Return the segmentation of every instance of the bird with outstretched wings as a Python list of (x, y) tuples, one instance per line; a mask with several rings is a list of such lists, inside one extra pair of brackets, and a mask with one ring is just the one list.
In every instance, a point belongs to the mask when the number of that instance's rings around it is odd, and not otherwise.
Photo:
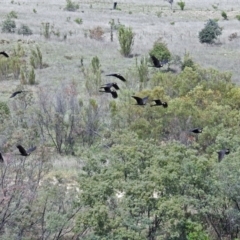
[(28, 149), (29, 150), (25, 150), (21, 145), (17, 145), (17, 147), (19, 151), (22, 156), (29, 156), (31, 153), (32, 152), (35, 150), (36, 150), (36, 146), (33, 147)]
[(136, 106), (137, 105), (142, 105), (143, 106), (144, 104), (145, 106), (148, 100), (148, 96), (147, 96), (143, 98), (138, 97), (136, 96), (132, 96), (137, 102)]

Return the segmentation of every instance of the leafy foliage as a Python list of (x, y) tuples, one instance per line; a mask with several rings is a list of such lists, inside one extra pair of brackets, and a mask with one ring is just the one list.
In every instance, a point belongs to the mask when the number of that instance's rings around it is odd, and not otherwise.
[(217, 37), (222, 34), (222, 30), (219, 26), (217, 22), (211, 19), (209, 20), (208, 20), (204, 27), (199, 33), (199, 40), (201, 43), (205, 43), (212, 44)]
[(14, 20), (12, 18), (8, 17), (2, 22), (2, 32), (7, 33), (14, 33), (16, 28), (16, 24)]
[(236, 15), (236, 19), (240, 21), (240, 15)]
[(40, 69), (43, 68), (43, 64), (42, 55), (40, 48), (37, 46), (36, 45), (36, 49), (31, 49), (30, 63), (33, 68), (35, 69), (40, 68)]
[(181, 1), (179, 2), (177, 2), (177, 3), (182, 11), (183, 11), (185, 6), (185, 2)]
[(82, 18), (76, 18), (74, 21), (78, 24), (82, 24), (83, 22)]
[(75, 10), (79, 9), (79, 5), (76, 3), (70, 0), (66, 0), (66, 5), (65, 10), (70, 11), (77, 11)]
[(32, 31), (27, 25), (23, 24), (22, 24), (20, 28), (18, 30), (18, 34), (23, 35), (32, 35)]
[(188, 53), (184, 55), (184, 59), (181, 67), (182, 71), (183, 69), (184, 71), (185, 67), (189, 67), (193, 69), (194, 71), (195, 69), (195, 64), (191, 57), (190, 58), (190, 54)]
[(167, 49), (167, 44), (165, 43), (160, 40), (159, 40), (155, 42), (153, 47), (150, 51), (149, 53), (150, 55), (154, 55), (157, 59), (161, 61), (165, 61), (165, 60), (169, 61), (171, 57), (171, 54), (168, 48)]
[(228, 20), (228, 19), (227, 15), (225, 11), (222, 11), (221, 16), (222, 16), (224, 20)]
[[(98, 93), (99, 87), (102, 83), (102, 72), (100, 60), (97, 56), (93, 57), (90, 64), (81, 67), (86, 89), (90, 96), (86, 101), (79, 92), (86, 90), (79, 87), (79, 81), (61, 82), (55, 92), (50, 92), (47, 86), (39, 86), (37, 93), (33, 93), (20, 84), (15, 90), (29, 91), (20, 94), (12, 101), (0, 102), (0, 112), (1, 150), (5, 162), (0, 164), (0, 173), (1, 187), (0, 196), (1, 238), (6, 239), (128, 239), (201, 240), (236, 239), (240, 238), (239, 228), (240, 216), (239, 206), (240, 202), (239, 174), (240, 132), (239, 126), (240, 116), (240, 87), (231, 82), (231, 73), (202, 68), (191, 60), (190, 54), (186, 54), (181, 73), (155, 71), (151, 76), (147, 70), (147, 61), (144, 57), (134, 65), (134, 70), (128, 72), (126, 78), (132, 80), (126, 82), (127, 89), (124, 83), (119, 83), (121, 93), (118, 100), (113, 99), (107, 94)], [(70, 154), (74, 159), (78, 173), (76, 177), (64, 177), (52, 168), (52, 154), (56, 159), (56, 152), (67, 157), (66, 162), (70, 161)], [(35, 153), (25, 159), (14, 154), (8, 154), (16, 143), (23, 141), (27, 146), (36, 143), (38, 147)], [(136, 90), (138, 97), (150, 96), (148, 104), (143, 107), (135, 106), (131, 97)], [(25, 54), (24, 48), (19, 44), (12, 52), (10, 61), (20, 61)], [(231, 152), (219, 164), (216, 152), (224, 148), (230, 148)], [(168, 103), (168, 108), (149, 106), (153, 99), (160, 99)], [(197, 136), (189, 131), (196, 127), (203, 127), (203, 132)], [(21, 65), (21, 77), (28, 81), (27, 70)], [(167, 51), (162, 44), (157, 56), (160, 60), (163, 50)], [(34, 47), (32, 55), (41, 56)], [(170, 58), (171, 54), (162, 55)]]
[(0, 58), (0, 80), (4, 80), (9, 79), (9, 74), (12, 78), (13, 79), (19, 79), (20, 75), (20, 71), (22, 67), (23, 69), (26, 65), (24, 61), (22, 61), (22, 58), (24, 54), (24, 50), (20, 43), (19, 45), (18, 43), (17, 47), (13, 48), (13, 56), (10, 58), (9, 59), (5, 58)]
[(15, 11), (11, 11), (7, 16), (9, 18), (13, 18), (17, 19), (18, 17), (16, 12)]
[(134, 34), (131, 27), (128, 27), (128, 28), (122, 25), (121, 25), (118, 30), (118, 39), (120, 46), (120, 50), (121, 54), (125, 57), (127, 57), (131, 54), (133, 43), (134, 45)]

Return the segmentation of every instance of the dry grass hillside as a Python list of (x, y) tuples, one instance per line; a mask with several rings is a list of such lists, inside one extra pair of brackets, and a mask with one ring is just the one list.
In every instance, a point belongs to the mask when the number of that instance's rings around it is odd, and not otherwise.
[[(116, 34), (114, 37), (114, 42), (110, 42), (110, 28), (109, 21), (112, 19), (133, 28), (135, 35), (135, 40), (133, 54), (140, 55), (147, 55), (155, 40), (161, 37), (168, 45), (170, 51), (182, 57), (185, 52), (189, 52), (193, 57), (196, 62), (205, 66), (211, 66), (216, 68), (233, 72), (233, 79), (237, 83), (239, 71), (238, 65), (239, 61), (239, 38), (229, 41), (228, 36), (235, 32), (240, 35), (239, 29), (240, 23), (235, 17), (239, 12), (240, 8), (240, 2), (236, 0), (212, 1), (202, 1), (186, 0), (186, 6), (183, 12), (175, 2), (173, 5), (173, 12), (170, 8), (170, 4), (165, 1), (118, 1), (119, 10), (111, 10), (112, 6), (112, 1), (80, 1), (78, 10), (74, 12), (65, 11), (66, 1), (17, 1), (11, 0), (1, 2), (0, 17), (1, 22), (10, 11), (16, 11), (18, 19), (15, 19), (17, 27), (22, 23), (27, 25), (33, 30), (33, 35), (27, 37), (16, 34), (9, 34), (1, 33), (1, 39), (9, 40), (9, 44), (1, 44), (1, 50), (8, 50), (20, 39), (31, 42), (28, 47), (38, 43), (42, 51), (44, 61), (50, 66), (44, 70), (37, 71), (37, 80), (41, 86), (48, 84), (52, 86), (62, 81), (70, 79), (82, 80), (79, 74), (80, 57), (84, 59), (84, 63), (88, 63), (93, 56), (98, 56), (101, 62), (102, 67), (106, 72), (113, 71), (124, 72), (135, 63), (134, 59), (122, 57), (119, 52), (119, 47)], [(210, 18), (219, 19), (219, 24), (223, 29), (223, 33), (220, 37), (219, 44), (211, 46), (199, 43), (198, 36), (198, 32), (203, 28), (205, 21)], [(60, 35), (59, 37), (52, 35), (49, 40), (45, 40), (41, 33), (41, 23), (49, 22)], [(103, 37), (101, 41), (94, 40), (89, 38), (89, 30), (99, 26), (104, 30)], [(12, 87), (19, 83), (15, 81), (7, 82), (1, 82), (3, 92), (5, 87), (9, 90), (9, 85)], [(227, 13), (229, 20), (225, 22), (221, 16), (222, 9)], [(77, 24), (74, 20), (78, 18), (82, 19), (82, 24)], [(64, 35), (68, 36), (64, 41)]]

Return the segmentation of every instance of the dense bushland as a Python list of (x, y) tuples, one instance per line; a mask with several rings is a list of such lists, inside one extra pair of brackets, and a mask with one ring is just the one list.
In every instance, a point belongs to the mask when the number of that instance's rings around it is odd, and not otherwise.
[[(90, 98), (86, 98), (79, 94), (79, 82), (73, 81), (62, 83), (54, 93), (43, 87), (39, 87), (37, 95), (30, 92), (20, 94), (8, 103), (0, 103), (0, 126), (3, 156), (6, 163), (0, 163), (1, 192), (0, 197), (0, 232), (4, 239), (65, 239), (70, 238), (83, 239), (239, 239), (240, 205), (238, 181), (240, 164), (238, 157), (240, 150), (240, 131), (239, 126), (240, 88), (231, 82), (231, 74), (211, 69), (204, 69), (193, 63), (187, 55), (183, 69), (179, 74), (158, 71), (150, 75), (146, 68), (146, 59), (141, 59), (127, 83), (119, 83), (121, 89), (117, 100), (113, 100), (110, 94), (101, 94), (97, 90), (101, 82), (101, 64), (97, 57), (93, 58), (90, 66), (85, 67), (83, 74), (86, 85), (84, 90)], [(74, 181), (62, 176), (49, 174), (53, 171), (51, 159), (54, 152), (64, 155), (74, 155), (79, 166), (79, 176)], [(38, 150), (29, 157), (25, 158), (12, 154), (17, 141), (27, 146), (38, 145)], [(140, 97), (149, 96), (149, 104), (144, 107), (134, 106), (133, 93)], [(168, 108), (150, 107), (150, 101), (157, 98), (168, 102)], [(216, 151), (225, 148), (230, 148), (231, 152), (219, 163)], [(195, 127), (203, 127), (203, 133), (197, 136), (188, 131)], [(143, 73), (148, 81), (143, 78), (140, 83), (133, 77)], [(26, 85), (19, 85), (16, 90), (27, 90)], [(69, 181), (74, 183), (74, 187), (68, 189)]]

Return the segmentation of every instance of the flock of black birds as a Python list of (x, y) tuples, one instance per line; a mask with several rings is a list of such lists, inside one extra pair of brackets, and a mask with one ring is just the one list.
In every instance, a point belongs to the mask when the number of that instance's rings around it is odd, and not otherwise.
[[(109, 83), (107, 83), (100, 87), (100, 88), (99, 92), (108, 93), (110, 93), (115, 100), (118, 97), (117, 90), (121, 90), (120, 89), (117, 83), (113, 82)], [(163, 65), (167, 63), (169, 61), (159, 61), (154, 55), (150, 55), (153, 64), (154, 65), (150, 67), (160, 68), (164, 66)], [(26, 150), (20, 145), (16, 145), (20, 153), (20, 155), (25, 156), (29, 156), (32, 151), (36, 150), (36, 146)], [(142, 98), (135, 96), (131, 96), (138, 102), (134, 105), (138, 105), (143, 106), (147, 104), (149, 96)], [(222, 149), (217, 152), (218, 154), (218, 161), (220, 162), (224, 157), (224, 156), (229, 154), (230, 153), (230, 149)], [(167, 102), (163, 102), (159, 99), (154, 99), (156, 100), (151, 100), (156, 103), (154, 105), (150, 105), (150, 107), (157, 106), (162, 106), (165, 108), (169, 107)], [(108, 74), (105, 76), (109, 76), (114, 77), (120, 80), (124, 82), (128, 81), (121, 75), (116, 73), (111, 73), (113, 74)], [(198, 134), (202, 133), (203, 128), (195, 128), (189, 131), (193, 133)], [(26, 91), (21, 90), (13, 93), (10, 97), (11, 98), (12, 98), (19, 94), (23, 92), (28, 92)], [(0, 54), (7, 58), (10, 56), (6, 53), (7, 52), (2, 51)], [(0, 162), (4, 162), (4, 160), (2, 155), (0, 152)]]

